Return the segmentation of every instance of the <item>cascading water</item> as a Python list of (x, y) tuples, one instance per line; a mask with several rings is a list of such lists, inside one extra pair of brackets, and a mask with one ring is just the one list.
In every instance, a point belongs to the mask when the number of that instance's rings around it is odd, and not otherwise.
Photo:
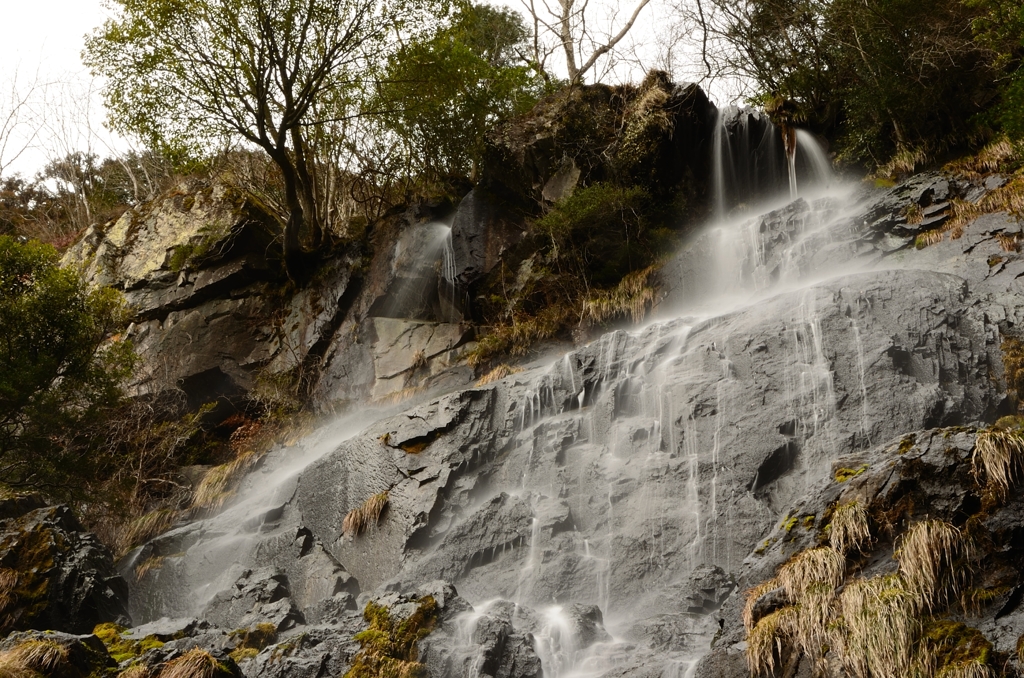
[[(359, 578), (364, 593), (386, 584), (396, 591), (411, 583), (448, 579), (475, 609), (459, 614), (451, 640), (451, 676), (478, 678), (485, 660), (480, 638), (498, 621), (530, 634), (547, 678), (593, 678), (635, 660), (640, 645), (667, 618), (685, 639), (656, 649), (656, 664), (665, 678), (686, 678), (718, 628), (709, 614), (738, 586), (725, 574), (741, 564), (765, 525), (779, 521), (790, 499), (828, 471), (835, 457), (869, 440), (866, 404), (874, 381), (861, 344), (878, 327), (823, 309), (845, 300), (844, 293), (820, 282), (876, 263), (863, 257), (852, 215), (858, 195), (833, 180), (825, 155), (809, 133), (795, 131), (800, 198), (786, 201), (785, 163), (778, 131), (759, 114), (731, 109), (722, 113), (714, 133), (715, 221), (691, 236), (665, 274), (676, 281), (650, 324), (633, 332), (615, 331), (550, 363), (367, 427), (379, 415), (356, 414), (364, 433), (339, 446), (350, 429), (312, 445), (294, 469), (312, 463), (297, 488), (286, 472), (270, 473), (279, 483), (242, 496), (230, 509), (193, 532), (222, 534), (191, 555), (197, 564), (181, 570), (195, 590), (188, 603), (151, 610), (151, 614), (199, 614), (210, 595), (230, 586), (239, 572), (225, 568), (226, 558), (256, 549), (261, 538), (277, 537), (272, 513), (289, 500), (335, 561)], [(384, 521), (379, 536), (358, 541), (339, 533), (333, 518), (384, 489), (402, 506)], [(455, 263), (446, 225), (428, 230), (431, 252), (422, 256), (448, 285), (454, 282)], [(472, 436), (449, 444), (450, 463), (430, 451), (461, 428), (472, 428)], [(756, 201), (766, 204), (762, 217), (745, 218), (737, 207)], [(858, 356), (842, 374), (834, 357), (839, 351)], [(841, 407), (852, 386), (860, 407)], [(827, 337), (849, 335), (850, 346), (835, 346)], [(434, 430), (415, 428), (432, 419), (443, 420)], [(344, 480), (327, 488), (317, 485), (337, 476)], [(444, 480), (443, 490), (425, 490)]]

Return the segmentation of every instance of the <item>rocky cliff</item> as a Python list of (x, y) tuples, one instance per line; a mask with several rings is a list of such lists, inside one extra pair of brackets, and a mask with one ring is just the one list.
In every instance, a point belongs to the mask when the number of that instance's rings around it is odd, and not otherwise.
[[(692, 165), (676, 146), (646, 145), (675, 158), (667, 169), (651, 159), (629, 166), (622, 139), (590, 139), (589, 150), (569, 159), (561, 126), (513, 131), (491, 143), (508, 172), (493, 174), (455, 213), (451, 231), (435, 211), (408, 211), (364, 250), (351, 249), (331, 260), (310, 288), (281, 295), (272, 228), (255, 206), (216, 189), (190, 205), (172, 195), (106, 229), (96, 229), (69, 257), (110, 272), (141, 311), (133, 332), (149, 359), (176, 345), (178, 363), (143, 379), (140, 389), (193, 387), (196, 399), (215, 393), (229, 402), (261, 376), (317, 362), (321, 403), (357, 402), (296, 446), (274, 448), (243, 481), (223, 511), (160, 534), (118, 563), (130, 589), (132, 628), (106, 640), (161, 643), (121, 658), (122, 669), (135, 661), (156, 669), (198, 648), (244, 676), (380, 675), (381, 665), (432, 676), (906, 675), (978, 668), (970, 675), (1012, 675), (1023, 630), (1017, 481), (1024, 447), (1016, 422), (1004, 419), (1005, 484), (980, 460), (995, 421), (1018, 414), (1017, 350), (1024, 306), (1020, 225), (1004, 212), (959, 218), (1004, 181), (925, 174), (893, 188), (838, 186), (691, 231), (662, 272), (654, 317), (643, 328), (607, 332), (596, 341), (521, 365), (521, 371), (472, 386), (474, 372), (461, 359), (473, 347), (472, 288), (522, 234), (523, 216), (597, 172), (616, 172), (646, 182), (641, 169), (654, 162), (653, 176), (687, 184), (716, 119), (693, 89), (657, 90), (678, 109), (671, 140), (689, 139)], [(883, 584), (901, 606), (905, 645), (934, 648), (925, 660), (891, 651), (891, 664), (872, 664), (855, 644), (880, 641), (851, 630), (857, 613), (870, 624), (881, 613), (844, 593)], [(948, 536), (930, 588), (913, 588), (907, 545), (922, 528)], [(205, 209), (211, 229), (164, 229), (173, 214)], [(965, 575), (949, 586), (935, 584), (952, 570)], [(851, 510), (858, 520), (839, 524), (837, 512)]]

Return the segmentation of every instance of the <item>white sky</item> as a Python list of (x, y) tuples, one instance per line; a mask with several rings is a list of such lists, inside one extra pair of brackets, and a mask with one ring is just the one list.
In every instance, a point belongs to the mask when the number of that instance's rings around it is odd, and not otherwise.
[[(28, 149), (4, 171), (4, 175), (16, 172), (31, 176), (44, 165), (47, 157), (58, 157), (72, 150), (92, 151), (107, 156), (111, 147), (124, 147), (124, 141), (113, 140), (101, 125), (104, 118), (97, 87), (79, 61), (85, 35), (102, 24), (109, 15), (101, 0), (35, 0), (31, 3), (7, 3), (4, 19), (7, 29), (0, 43), (0, 114), (4, 113), (13, 80), (17, 78), (19, 90), (34, 81), (60, 84), (47, 86), (46, 101), (37, 97), (36, 107), (49, 111), (48, 119), (57, 117), (72, 121), (60, 128), (43, 130)], [(653, 0), (644, 10), (632, 33), (624, 43), (632, 39), (644, 68), (664, 67), (657, 55), (662, 52), (656, 31), (664, 38), (668, 0)], [(619, 7), (622, 15), (632, 12), (633, 3), (624, 0), (607, 0), (607, 12)], [(26, 144), (15, 137), (0, 160), (0, 165), (9, 162), (13, 152)], [(678, 82), (695, 77), (688, 69), (677, 67), (675, 75)], [(522, 11), (520, 0), (487, 0), (499, 4)], [(639, 74), (635, 66), (632, 72), (618, 77), (638, 78)], [(54, 116), (55, 107), (62, 108), (60, 116)]]

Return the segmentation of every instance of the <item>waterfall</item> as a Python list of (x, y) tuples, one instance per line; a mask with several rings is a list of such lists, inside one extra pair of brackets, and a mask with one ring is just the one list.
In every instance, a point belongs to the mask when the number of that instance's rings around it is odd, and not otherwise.
[[(178, 557), (187, 576), (203, 571), (204, 594), (152, 614), (200, 614), (209, 596), (231, 585), (239, 572), (224, 563), (249, 556), (269, 534), (283, 543), (287, 534), (267, 521), (242, 533), (236, 526), (287, 504), (342, 514), (350, 505), (330, 504), (331, 490), (348, 499), (360, 487), (392, 482), (394, 501), (421, 502), (388, 515), (381, 539), (345, 540), (326, 517), (314, 517), (323, 547), (370, 591), (385, 585), (394, 591), (411, 582), (451, 579), (472, 609), (458, 616), (450, 641), (458, 678), (478, 678), (484, 660), (477, 631), (482, 619), (500, 608), (533, 643), (546, 677), (593, 678), (634, 660), (649, 625), (669, 617), (694, 644), (660, 648), (648, 668), (668, 678), (689, 677), (718, 627), (712, 612), (737, 586), (723, 574), (739, 567), (767, 526), (780, 521), (793, 496), (829, 473), (836, 456), (869, 439), (867, 403), (878, 380), (862, 349), (874, 329), (843, 316), (849, 345), (836, 345), (835, 307), (843, 292), (820, 287), (821, 280), (866, 267), (855, 219), (859, 196), (833, 179), (827, 156), (810, 132), (795, 130), (790, 164), (778, 129), (757, 111), (730, 108), (720, 111), (711, 137), (714, 220), (689, 238), (664, 274), (675, 281), (653, 319), (641, 328), (608, 332), (594, 342), (467, 393), (465, 410), (458, 393), (386, 420), (383, 413), (359, 411), (335, 438), (302, 443), (305, 453), (288, 476), (268, 470), (227, 511), (196, 530), (198, 545)], [(449, 228), (443, 224), (424, 225), (419, 249), (405, 248), (398, 257), (410, 257), (408, 281), (390, 291), (380, 313), (412, 308), (430, 272), (455, 308), (456, 266)], [(409, 439), (431, 441), (414, 453), (387, 442), (390, 431), (424, 425), (433, 418), (444, 422)], [(305, 491), (293, 478), (308, 464), (309, 483), (333, 481), (331, 488)], [(858, 355), (838, 377), (837, 352)], [(842, 408), (852, 386), (858, 408)], [(472, 438), (455, 440), (462, 428), (472, 429)], [(476, 417), (490, 397), (493, 410)], [(270, 478), (283, 485), (270, 492)]]
[(780, 198), (787, 189), (790, 200), (825, 189), (834, 181), (830, 162), (819, 141), (808, 131), (796, 128), (779, 129), (760, 111), (730, 106), (718, 110), (712, 132), (711, 179), (714, 217), (718, 221), (725, 220), (734, 210), (750, 214)]

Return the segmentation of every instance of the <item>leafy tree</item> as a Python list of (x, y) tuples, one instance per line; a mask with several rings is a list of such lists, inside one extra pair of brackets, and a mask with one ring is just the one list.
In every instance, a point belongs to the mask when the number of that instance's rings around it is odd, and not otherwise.
[(526, 112), (538, 99), (545, 86), (522, 55), (527, 51), (530, 33), (519, 14), (504, 8), (462, 3), (452, 21), (422, 38), (405, 44), (391, 57), (372, 106), (385, 112), (388, 127), (409, 146), (416, 167), (429, 173), (452, 176), (474, 175), (476, 163), (482, 154), (485, 132), (498, 120)]
[(115, 129), (140, 135), (154, 147), (184, 148), (199, 153), (227, 139), (241, 139), (265, 151), (282, 172), (288, 215), (283, 240), (287, 268), (293, 278), (299, 275), (306, 261), (323, 243), (323, 229), (318, 207), (316, 150), (308, 145), (310, 129), (352, 113), (369, 67), (386, 52), (396, 33), (408, 32), (417, 17), (415, 0), (398, 0), (386, 3), (375, 0), (111, 0), (119, 13), (87, 40), (84, 59), (93, 72), (107, 79), (106, 100)]
[(770, 108), (783, 102), (789, 121), (806, 123), (838, 141), (839, 150), (846, 159), (872, 165), (881, 164), (898, 154), (934, 155), (971, 141), (978, 134), (977, 116), (993, 105), (998, 88), (990, 51), (975, 39), (972, 30), (982, 11), (960, 0), (751, 0), (740, 1), (714, 0), (715, 13), (709, 29), (731, 46), (728, 67), (750, 78), (755, 84), (754, 102)]
[(58, 254), (51, 246), (31, 241), (24, 244), (9, 236), (0, 236), (0, 481), (10, 486), (29, 486), (55, 490), (87, 482), (101, 461), (89, 455), (91, 442), (85, 432), (123, 399), (122, 385), (135, 363), (130, 343), (107, 340), (126, 325), (129, 311), (119, 293), (109, 289), (89, 290), (77, 272), (58, 266)]

